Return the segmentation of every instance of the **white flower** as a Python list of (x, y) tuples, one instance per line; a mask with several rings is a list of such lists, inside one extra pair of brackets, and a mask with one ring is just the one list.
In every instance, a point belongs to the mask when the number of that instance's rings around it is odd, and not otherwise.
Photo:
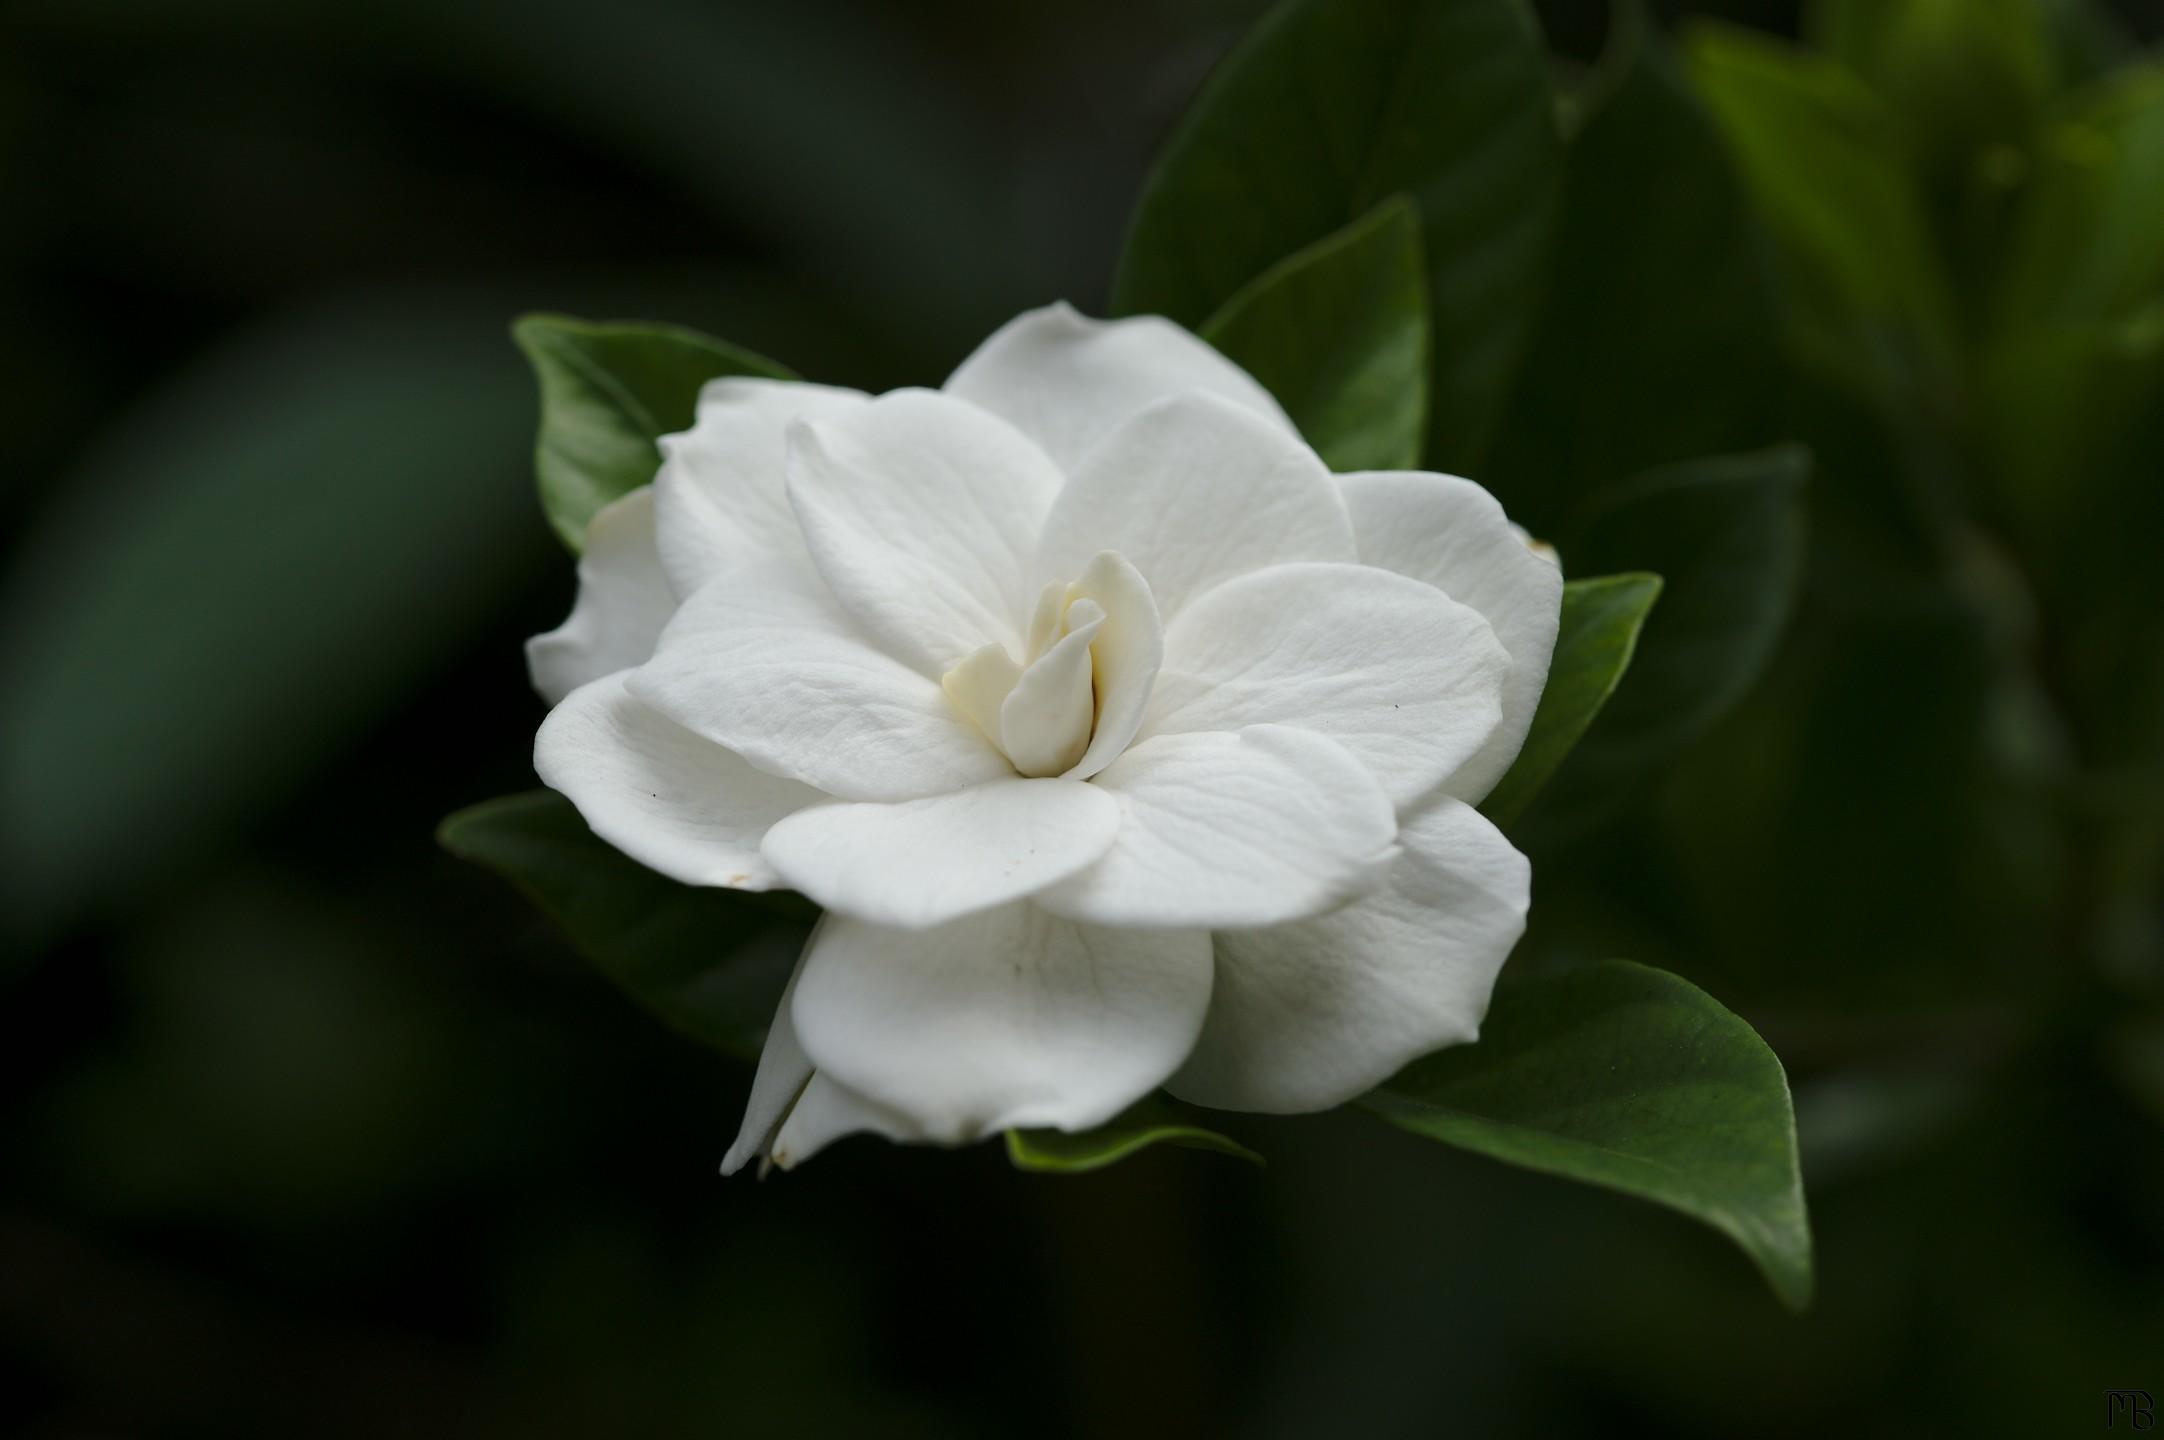
[(646, 865), (690, 884), (799, 889), (826, 909), (782, 1000), (727, 1171), (765, 1154), (786, 1167), (851, 1131), (955, 1144), (1012, 1126), (1087, 1129), (1160, 1086), (1205, 1105), (1280, 1113), (1326, 1108), (1363, 1092), (1421, 1053), (1472, 1038), (1528, 904), (1528, 864), (1472, 807), (1515, 758), (1545, 678), (1557, 626), (1561, 578), (1476, 484), (1426, 472), (1331, 475), (1255, 381), (1182, 329), (1153, 317), (1098, 324), (1060, 306), (1019, 317), (987, 341), (939, 390), (876, 397), (814, 385), (724, 378), (704, 389), (692, 430), (666, 439), (657, 481), (594, 517), (573, 615), (529, 647), (535, 683), (555, 705), (537, 737), (536, 766), (603, 837)]

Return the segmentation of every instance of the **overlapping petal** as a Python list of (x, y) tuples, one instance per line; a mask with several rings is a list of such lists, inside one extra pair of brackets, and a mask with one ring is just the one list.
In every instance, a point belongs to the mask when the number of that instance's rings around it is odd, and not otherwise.
[(1239, 733), (1167, 734), (1133, 747), (1097, 777), (1096, 785), (1119, 800), (1119, 835), (1101, 860), (1038, 897), (1043, 907), (1078, 920), (1108, 925), (1197, 927), (1260, 926), (1317, 914), (1375, 886), (1394, 857), (1397, 822), (1391, 801), (1364, 766), (1339, 744), (1318, 734), (1276, 726), (1255, 726)]
[(701, 391), (692, 429), (660, 439), (663, 461), (655, 481), (655, 516), (661, 561), (678, 596), (688, 597), (705, 581), (744, 564), (775, 558), (798, 559), (804, 555), (801, 534), (787, 495), (785, 472), (787, 433), (792, 421), (833, 418), (870, 402), (862, 392), (815, 384), (729, 376), (709, 382)]
[(688, 884), (763, 890), (777, 886), (776, 873), (760, 853), (760, 843), (774, 822), (828, 797), (804, 784), (761, 772), (734, 753), (670, 721), (626, 692), (627, 672), (619, 671), (578, 689), (548, 715), (537, 735), (534, 762), (542, 781), (571, 799), (596, 834), (646, 866)]
[(871, 1103), (909, 1117), (927, 1138), (955, 1144), (1016, 1126), (1079, 1130), (1101, 1123), (1161, 1083), (1189, 1054), (1208, 1006), (1212, 967), (1209, 937), (1202, 931), (1122, 931), (1076, 924), (1021, 902), (930, 930), (900, 930), (831, 915), (806, 959), (791, 1008), (796, 1036), (820, 1072)]
[(677, 723), (742, 755), (762, 770), (789, 777), (845, 799), (896, 800), (939, 794), (1011, 774), (1011, 765), (928, 677), (880, 650), (803, 567), (768, 560), (703, 585), (666, 628), (653, 658), (628, 680), (631, 692)]
[[(804, 961), (801, 957), (783, 992), (763, 1047), (739, 1132), (720, 1166), (723, 1176), (734, 1174), (755, 1158), (768, 1159), (785, 1170), (803, 1161), (833, 1141), (853, 1133), (872, 1132), (896, 1141), (922, 1138), (907, 1118), (870, 1102), (817, 1073), (797, 1038), (790, 1012)], [(806, 954), (819, 941), (823, 920), (806, 942)]]
[(1106, 615), (1093, 646), (1096, 716), (1089, 747), (1067, 776), (1084, 780), (1100, 772), (1127, 748), (1143, 719), (1163, 656), (1163, 627), (1149, 586), (1134, 566), (1116, 553), (1104, 552), (1094, 557), (1071, 586), (1077, 598), (1094, 602)]
[(936, 392), (903, 389), (825, 421), (794, 426), (788, 465), (790, 498), (814, 562), (842, 605), (893, 654), (936, 678), (987, 642), (1022, 648), (1020, 628), (1037, 593), (1027, 561), (1062, 477), (1051, 461), (1021, 433), (988, 412)]
[(857, 1094), (827, 1075), (814, 1072), (772, 1141), (771, 1158), (784, 1171), (802, 1163), (836, 1140), (868, 1132), (895, 1141), (918, 1141), (927, 1136), (909, 1117)]
[(1529, 865), (1484, 817), (1464, 803), (1444, 795), (1423, 806), (1401, 828), (1402, 852), (1378, 893), (1315, 919), (1260, 930), (1222, 931), (1216, 936), (1216, 977), (1210, 1012), (1200, 1039), (1170, 1087), (1181, 1098), (1221, 1108), (1280, 1113), (1326, 1109), (1365, 1092), (1423, 1053), (1476, 1038), (1498, 972), (1523, 931), (1529, 898)]
[(1073, 471), (1045, 519), (1035, 569), (1039, 581), (1071, 578), (1102, 551), (1116, 551), (1145, 577), (1160, 615), (1169, 624), (1192, 599), (1223, 582), (1261, 569), (1297, 561), (1354, 561), (1357, 553), (1349, 517), (1327, 469), (1306, 445), (1245, 408), (1199, 392), (1152, 404), (1119, 427)]
[(1105, 853), (1120, 825), (1119, 805), (1100, 787), (1067, 780), (1010, 778), (954, 792), (901, 803), (835, 803), (802, 810), (767, 833), (763, 854), (789, 884), (835, 912), (891, 926), (923, 928), (1022, 898), (1072, 875)]
[(1498, 691), (1509, 660), (1483, 617), (1424, 582), (1361, 565), (1295, 564), (1258, 572), (1214, 588), (1166, 626), (1164, 665), (1139, 737), (1279, 724), (1310, 730), (1338, 741), (1367, 767), (1397, 805), (1408, 805), (1480, 751), (1499, 721)]
[(1446, 791), (1476, 803), (1502, 778), (1522, 746), (1545, 683), (1558, 631), (1563, 577), (1551, 551), (1533, 549), (1490, 493), (1471, 481), (1452, 476), (1415, 472), (1364, 472), (1339, 477), (1363, 562), (1428, 582), (1485, 617), (1511, 661), (1501, 687), (1499, 723), (1486, 742), (1446, 780)]
[(1298, 433), (1277, 402), (1249, 375), (1193, 334), (1157, 316), (1105, 321), (1089, 319), (1061, 303), (1023, 314), (990, 336), (949, 378), (943, 390), (1001, 416), (1029, 436), (1068, 474), (1105, 437), (1142, 409), (1169, 396), (1191, 391), (1205, 392), (1249, 410), (1292, 438)]
[(676, 597), (665, 577), (656, 546), (655, 498), (650, 486), (625, 495), (596, 513), (589, 523), (584, 553), (578, 568), (579, 590), (571, 613), (559, 628), (528, 640), (526, 650), (530, 676), (537, 691), (552, 706), (588, 681), (641, 663), (652, 654), (657, 638), (676, 607)]

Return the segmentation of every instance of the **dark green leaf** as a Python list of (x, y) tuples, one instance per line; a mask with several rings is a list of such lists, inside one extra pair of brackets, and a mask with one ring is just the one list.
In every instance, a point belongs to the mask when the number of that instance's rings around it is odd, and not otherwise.
[(1435, 349), (1429, 415), (1430, 459), (1442, 469), (1470, 470), (1483, 448), (1534, 311), (1557, 188), (1559, 146), (1544, 57), (1527, 7), (1512, 0), (1291, 0), (1267, 16), (1209, 79), (1146, 183), (1117, 276), (1114, 307), (1122, 313), (1160, 313), (1195, 328), (1276, 263), (1338, 230), (1398, 192), (1410, 194), (1421, 210)]
[(1509, 771), (1479, 807), (1485, 815), (1507, 830), (1578, 742), (1630, 666), (1642, 625), (1662, 590), (1660, 576), (1640, 573), (1606, 576), (1570, 582), (1564, 588), (1559, 631), (1547, 682), (1523, 747)]
[(608, 503), (651, 481), (660, 461), (656, 438), (690, 427), (699, 390), (708, 379), (731, 375), (792, 379), (793, 373), (754, 354), (680, 327), (624, 323), (593, 323), (562, 316), (539, 314), (522, 317), (513, 328), (514, 337), (533, 365), (540, 385), (542, 410), (534, 457), (543, 507), (554, 530), (574, 552), (582, 549), (588, 520)]
[(1691, 76), (1738, 163), (1741, 175), (1774, 242), (1788, 292), (1788, 344), (1799, 363), (1888, 407), (1942, 400), (1956, 369), (1955, 312), (1948, 278), (1936, 248), (1920, 181), (1908, 166), (1905, 135), (1895, 111), (1843, 64), (1742, 30), (1709, 24), (1692, 31), (1687, 51)]
[(1765, 444), (1780, 437), (1773, 418), (1780, 368), (1780, 336), (1769, 251), (1719, 139), (1659, 37), (1625, 31), (1602, 66), (1613, 76), (1567, 148), (1565, 186), (1555, 253), (1541, 314), (1489, 464), (1479, 477), (1505, 499), (1514, 517), (1539, 533), (1553, 533), (1573, 504), (1597, 486), (1651, 465)]
[(1398, 196), (1360, 220), (1275, 265), (1225, 303), (1199, 333), (1268, 388), (1333, 472), (1415, 468), (1420, 464), (1427, 402), (1430, 334), (1418, 211)]
[(453, 854), (486, 866), (511, 881), (559, 925), (573, 945), (607, 977), (676, 1029), (740, 1059), (755, 1058), (809, 925), (812, 909), (795, 896), (758, 896), (727, 890), (684, 886), (647, 870), (593, 835), (570, 802), (554, 792), (537, 791), (490, 800), (449, 816), (439, 828), (438, 841)]
[(1047, 1173), (1079, 1173), (1102, 1168), (1155, 1144), (1210, 1150), (1262, 1164), (1262, 1157), (1232, 1140), (1196, 1123), (1192, 1109), (1160, 1095), (1143, 1099), (1106, 1124), (1090, 1131), (1072, 1134), (1054, 1130), (1011, 1130), (1006, 1133), (1008, 1155), (1018, 1169)]
[(1525, 1167), (1637, 1195), (1699, 1219), (1729, 1236), (1748, 1254), (1786, 1305), (1801, 1309), (1813, 1290), (1811, 1249), (1790, 1094), (1780, 1061), (1748, 1025), (1708, 996), (1672, 974), (1628, 962), (1612, 961), (1503, 985), (1475, 1045), (1448, 1049), (1417, 1062), (1360, 1103), (1401, 1128)]
[(1804, 553), (1803, 489), (1810, 469), (1808, 453), (1792, 446), (1737, 456), (1715, 457), (1649, 471), (1600, 496), (1567, 532), (1562, 552), (1571, 567), (1593, 571), (1650, 570), (1663, 577), (1662, 603), (1645, 628), (1628, 676), (1570, 763), (1575, 780), (1597, 774), (1605, 784), (1637, 777), (1704, 731), (1750, 689), (1774, 651), (1793, 604)]

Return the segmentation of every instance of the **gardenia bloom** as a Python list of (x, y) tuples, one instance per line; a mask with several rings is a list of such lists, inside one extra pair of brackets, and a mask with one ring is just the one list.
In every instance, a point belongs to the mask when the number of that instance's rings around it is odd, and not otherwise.
[(570, 618), (529, 645), (534, 682), (554, 707), (537, 736), (536, 767), (610, 844), (686, 884), (801, 890), (825, 911), (781, 999), (727, 1172), (761, 1156), (787, 1167), (849, 1132), (957, 1144), (1012, 1127), (1091, 1128), (1159, 1087), (1203, 1105), (1277, 1113), (1326, 1109), (1363, 1092), (1421, 1053), (1472, 1038), (1528, 908), (1529, 865), (1473, 807), (1515, 758), (1544, 682), (1557, 629), (1561, 576), (1476, 484), (1427, 472), (1331, 475), (1257, 382), (1189, 333), (1156, 317), (1094, 323), (1059, 305), (1011, 321), (936, 390), (865, 394), (810, 384), (722, 378), (704, 388), (692, 430), (666, 438), (657, 480), (595, 515)]

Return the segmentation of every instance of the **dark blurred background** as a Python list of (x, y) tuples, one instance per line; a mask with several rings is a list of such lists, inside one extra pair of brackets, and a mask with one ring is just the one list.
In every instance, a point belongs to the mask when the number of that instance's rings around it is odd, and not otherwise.
[[(1867, 629), (1815, 588), (1760, 690), (1590, 845), (1538, 859), (1539, 945), (1626, 953), (1677, 969), (1760, 1025), (1795, 1077), (1821, 1261), (1819, 1305), (1795, 1319), (1714, 1236), (1651, 1208), (1463, 1157), (1353, 1114), (1248, 1126), (1270, 1168), (1163, 1150), (1089, 1177), (1024, 1177), (991, 1146), (949, 1154), (854, 1142), (767, 1184), (715, 1175), (750, 1076), (655, 1024), (585, 968), (507, 886), (438, 852), (430, 832), (446, 810), (533, 783), (521, 639), (561, 618), (573, 577), (531, 494), (532, 381), (504, 332), (523, 309), (681, 321), (841, 384), (933, 382), (1008, 314), (1058, 296), (1098, 310), (1141, 171), (1206, 68), (1260, 11), (1234, 0), (1046, 6), (432, 0), (49, 0), (0, 8), (0, 896), (0, 1430), (28, 1436), (915, 1434), (2060, 1434), (2097, 1428), (2106, 1388), (2164, 1384), (2164, 1011), (2156, 1008), (2155, 765), (2103, 782), (2099, 808), (2151, 817), (2077, 870), (2099, 889), (2071, 935), (2057, 905), (2064, 827), (2025, 829), (1985, 764), (1943, 736), (1988, 736), (2002, 700), (1977, 632), (1939, 607), (1873, 592)], [(1538, 6), (1566, 70), (1598, 52), (1606, 5), (1563, 0)], [(1792, 34), (1796, 6), (1731, 0), (1684, 9)], [(2110, 7), (2153, 43), (2164, 3)]]

